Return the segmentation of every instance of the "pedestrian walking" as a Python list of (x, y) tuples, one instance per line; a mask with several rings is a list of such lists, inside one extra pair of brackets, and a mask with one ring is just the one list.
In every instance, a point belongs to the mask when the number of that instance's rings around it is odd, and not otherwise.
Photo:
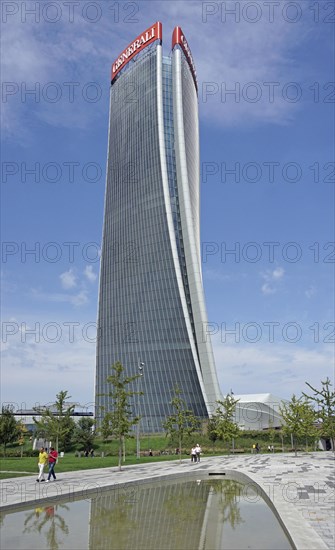
[(196, 452), (196, 448), (194, 445), (191, 450), (191, 462), (197, 462)]
[(41, 447), (38, 460), (39, 473), (38, 477), (36, 481), (39, 482), (43, 482), (45, 481), (44, 474), (44, 470), (45, 466), (48, 462), (48, 455), (44, 447)]
[(54, 470), (56, 463), (57, 463), (58, 453), (53, 447), (51, 447), (48, 458), (49, 465), (49, 469), (47, 482), (49, 482), (52, 476), (55, 481), (56, 479), (56, 478)]
[(202, 451), (202, 450), (198, 443), (195, 448), (196, 456), (196, 462), (200, 462), (200, 455)]

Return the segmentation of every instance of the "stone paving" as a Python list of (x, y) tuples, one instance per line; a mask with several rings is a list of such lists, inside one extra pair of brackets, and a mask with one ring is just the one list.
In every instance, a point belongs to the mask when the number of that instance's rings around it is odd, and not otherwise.
[(276, 515), (283, 525), (297, 550), (335, 549), (335, 505), (334, 501), (335, 485), (335, 461), (333, 452), (301, 453), (296, 457), (291, 454), (260, 455), (235, 455), (219, 457), (207, 457), (203, 456), (200, 463), (194, 464), (189, 460), (142, 464), (123, 467), (121, 473), (114, 467), (92, 470), (84, 470), (57, 474), (57, 482), (45, 483), (36, 483), (36, 477), (20, 477), (1, 481), (0, 511), (2, 511), (59, 499), (72, 499), (76, 496), (86, 498), (91, 495), (95, 497), (103, 491), (119, 486), (126, 486), (130, 483), (138, 483), (170, 477), (186, 476), (195, 471), (203, 475), (216, 473), (239, 480), (257, 487), (261, 494), (275, 509)]

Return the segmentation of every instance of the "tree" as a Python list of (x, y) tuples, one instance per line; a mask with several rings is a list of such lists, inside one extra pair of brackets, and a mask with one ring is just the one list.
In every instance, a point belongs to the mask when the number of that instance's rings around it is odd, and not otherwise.
[(181, 454), (182, 442), (185, 434), (190, 435), (199, 429), (200, 423), (198, 419), (194, 416), (193, 411), (186, 408), (186, 402), (181, 397), (181, 391), (177, 385), (174, 390), (174, 396), (172, 399), (171, 403), (174, 413), (167, 417), (163, 425), (164, 430), (172, 437), (176, 437), (178, 441), (180, 460), (181, 462)]
[(217, 431), (216, 432), (217, 422), (217, 418), (215, 415), (211, 415), (213, 416), (209, 418), (207, 425), (207, 433), (208, 437), (213, 443), (215, 446), (215, 443), (218, 438)]
[(335, 392), (330, 389), (332, 385), (330, 379), (327, 377), (325, 381), (321, 381), (322, 387), (320, 391), (307, 382), (306, 383), (310, 389), (315, 393), (312, 397), (303, 392), (304, 397), (310, 402), (316, 403), (317, 409), (315, 418), (321, 420), (321, 435), (331, 438), (333, 452), (335, 452)]
[(223, 401), (219, 400), (215, 402), (219, 405), (216, 409), (214, 416), (215, 421), (214, 428), (214, 432), (220, 440), (227, 441), (229, 445), (231, 441), (237, 436), (239, 432), (239, 428), (237, 424), (233, 421), (236, 405), (239, 400), (234, 398), (231, 394), (227, 394)]
[(21, 459), (23, 456), (23, 447), (25, 443), (25, 437), (28, 433), (28, 429), (27, 428), (23, 423), (22, 421), (18, 421), (17, 423), (18, 437), (18, 443), (21, 448)]
[(269, 426), (268, 430), (269, 442), (271, 447), (272, 453), (274, 450), (274, 443), (276, 435), (276, 431), (274, 428), (272, 419), (270, 419), (269, 422)]
[(107, 377), (107, 383), (113, 387), (108, 394), (101, 395), (107, 395), (112, 398), (112, 410), (105, 414), (102, 422), (101, 431), (104, 438), (111, 436), (119, 440), (119, 461), (118, 466), (121, 471), (122, 452), (124, 445), (125, 439), (129, 438), (131, 434), (131, 428), (139, 422), (140, 417), (134, 417), (129, 399), (135, 395), (143, 395), (143, 392), (138, 392), (127, 389), (129, 385), (140, 376), (139, 374), (129, 377), (125, 376), (124, 368), (120, 362), (116, 362), (111, 368), (112, 374)]
[[(234, 480), (217, 480), (213, 479), (211, 482), (211, 490), (219, 496), (217, 504), (221, 512), (221, 520), (223, 524), (227, 522), (234, 530), (237, 525), (244, 522), (241, 513), (240, 496), (241, 498), (241, 487), (240, 483)], [(250, 491), (250, 485), (247, 490)]]
[(73, 441), (79, 444), (81, 449), (88, 449), (92, 447), (94, 441), (95, 435), (93, 430), (94, 422), (93, 418), (87, 417), (82, 417), (78, 422), (75, 428), (73, 437)]
[(65, 450), (71, 445), (72, 434), (75, 428), (75, 424), (72, 416), (75, 405), (70, 405), (65, 402), (72, 397), (65, 391), (60, 391), (56, 396), (56, 401), (53, 406), (35, 410), (41, 414), (41, 419), (37, 420), (34, 416), (33, 418), (39, 434), (43, 434), (45, 438), (54, 442), (57, 452), (60, 444)]
[(8, 444), (17, 441), (19, 435), (18, 424), (15, 419), (14, 412), (14, 407), (11, 405), (3, 405), (1, 414), (0, 423), (0, 444), (3, 445), (4, 455), (6, 455), (6, 448)]
[(303, 396), (297, 399), (294, 393), (291, 399), (288, 403), (283, 402), (279, 407), (280, 413), (284, 422), (282, 429), (283, 433), (291, 435), (293, 447), (295, 452), (295, 456), (297, 456), (297, 449), (298, 439), (302, 437), (309, 437), (316, 436), (316, 429), (314, 425), (315, 418), (315, 414), (312, 407), (311, 407), (306, 399), (303, 400)]
[(30, 533), (35, 533), (39, 535), (42, 533), (46, 535), (47, 544), (46, 547), (53, 550), (57, 550), (62, 547), (62, 534), (69, 535), (69, 528), (60, 512), (62, 508), (65, 513), (69, 511), (69, 505), (57, 503), (55, 506), (51, 501), (48, 506), (44, 507), (40, 506), (27, 513), (24, 523), (24, 527), (23, 534)]

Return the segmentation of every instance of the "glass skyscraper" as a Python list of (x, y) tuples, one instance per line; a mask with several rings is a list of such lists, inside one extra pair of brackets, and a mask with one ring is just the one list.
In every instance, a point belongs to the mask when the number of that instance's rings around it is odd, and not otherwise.
[(165, 58), (162, 53), (162, 24), (155, 23), (126, 48), (112, 66), (107, 174), (100, 279), (96, 373), (96, 415), (102, 417), (101, 408), (110, 409), (109, 398), (105, 395), (109, 390), (106, 379), (111, 372), (110, 367), (117, 361), (121, 361), (128, 376), (138, 374), (140, 366), (143, 374), (135, 383), (134, 390), (140, 389), (144, 394), (134, 400), (134, 410), (141, 415), (141, 432), (160, 432), (162, 422), (170, 413), (174, 387), (178, 386), (189, 408), (200, 418), (207, 418), (215, 408), (215, 401), (221, 398), (211, 345), (205, 330), (207, 320), (202, 283), (199, 214), (199, 141), (197, 79), (191, 52), (180, 26), (173, 31), (171, 55)]

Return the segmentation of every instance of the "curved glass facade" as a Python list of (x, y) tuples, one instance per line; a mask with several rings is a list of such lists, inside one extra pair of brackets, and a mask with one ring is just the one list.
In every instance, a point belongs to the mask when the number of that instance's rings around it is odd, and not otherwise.
[[(209, 417), (210, 407), (203, 376), (196, 326), (199, 321), (194, 318), (192, 302), (194, 298), (188, 275), (187, 258), (189, 246), (184, 240), (184, 229), (180, 201), (180, 183), (178, 179), (178, 153), (176, 149), (173, 57), (163, 59), (161, 46), (158, 40), (139, 53), (120, 73), (111, 86), (108, 161), (100, 280), (96, 378), (96, 412), (98, 423), (102, 408), (109, 409), (108, 390), (106, 379), (114, 362), (121, 361), (128, 376), (138, 374), (139, 363), (144, 363), (143, 375), (135, 384), (134, 390), (141, 390), (144, 394), (134, 400), (134, 414), (141, 414), (141, 432), (160, 432), (166, 416), (172, 413), (170, 404), (174, 388), (178, 385), (188, 406), (201, 418)], [(194, 82), (186, 83), (194, 88), (190, 115), (187, 110), (188, 101), (185, 95), (185, 131), (192, 134), (187, 142), (186, 158), (192, 182), (191, 187), (193, 220), (197, 248), (195, 262), (200, 273), (199, 226), (199, 163), (197, 123), (197, 106)], [(217, 386), (214, 363), (212, 378)]]

